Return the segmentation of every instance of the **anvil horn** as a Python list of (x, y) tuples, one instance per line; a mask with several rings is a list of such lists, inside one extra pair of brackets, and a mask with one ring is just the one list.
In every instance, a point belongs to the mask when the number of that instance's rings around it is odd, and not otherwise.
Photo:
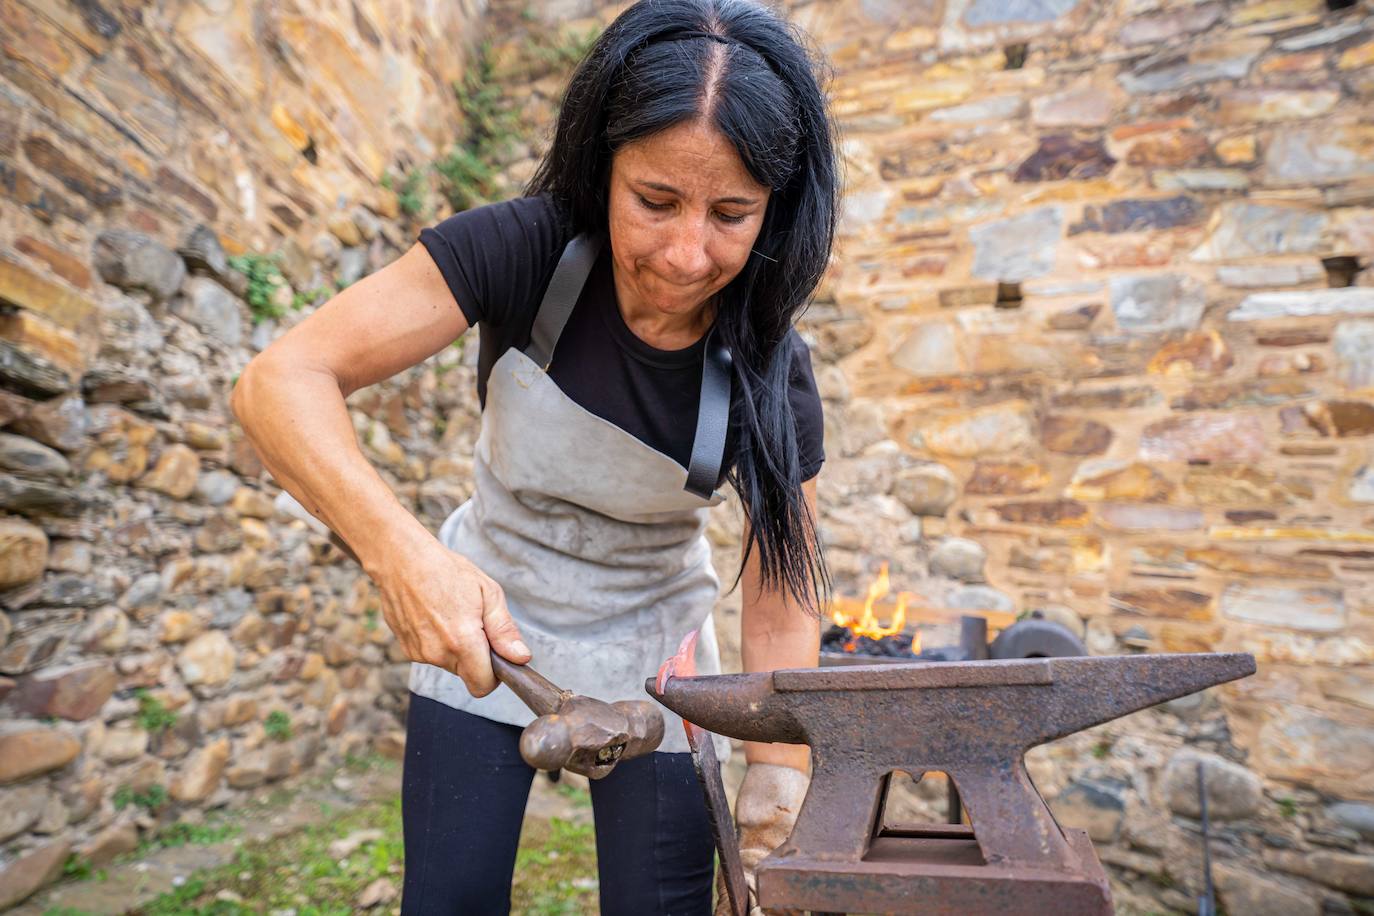
[(775, 692), (772, 672), (702, 677), (670, 677), (660, 694), (653, 679), (646, 681), (646, 689), (655, 699), (687, 721), (713, 732), (749, 741), (795, 743), (806, 743), (804, 732), (785, 697)]

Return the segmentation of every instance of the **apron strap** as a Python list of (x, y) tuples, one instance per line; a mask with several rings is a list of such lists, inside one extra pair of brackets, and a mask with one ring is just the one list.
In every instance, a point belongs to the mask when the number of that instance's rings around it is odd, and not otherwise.
[(573, 310), (587, 278), (598, 257), (604, 242), (603, 236), (584, 233), (576, 236), (567, 243), (546, 290), (531, 328), (531, 340), (523, 353), (547, 372), (556, 344)]
[[(722, 467), (729, 420), (732, 379), (731, 371), (732, 359), (729, 349), (717, 341), (714, 325), (708, 334), (704, 352), (699, 408), (685, 490), (707, 500), (714, 492)], [(546, 372), (550, 365), (554, 350), (604, 244), (604, 236), (584, 233), (576, 236), (567, 243), (548, 285), (531, 328), (531, 341), (523, 352)]]
[(704, 354), (698, 417), (686, 483), (684, 489), (704, 499), (709, 499), (714, 492), (722, 466), (729, 420), (732, 378), (731, 371), (732, 357), (728, 348), (716, 339), (716, 331), (714, 325), (707, 337)]

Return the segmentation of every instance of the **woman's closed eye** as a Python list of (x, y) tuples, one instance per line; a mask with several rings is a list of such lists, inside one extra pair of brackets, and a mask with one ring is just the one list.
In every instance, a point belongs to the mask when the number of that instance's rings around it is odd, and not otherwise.
[[(638, 202), (646, 209), (655, 212), (662, 212), (672, 209), (673, 204), (653, 201), (637, 193)], [(716, 218), (727, 224), (738, 224), (743, 222), (747, 219), (747, 215), (737, 215), (725, 213), (721, 211), (713, 211)]]

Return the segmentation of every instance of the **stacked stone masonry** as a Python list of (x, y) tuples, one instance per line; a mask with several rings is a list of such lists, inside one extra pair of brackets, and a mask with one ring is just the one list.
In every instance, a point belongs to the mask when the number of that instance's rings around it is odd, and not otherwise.
[[(838, 593), (858, 596), (886, 560), (895, 585), (935, 610), (1040, 612), (1077, 630), (1094, 652), (1249, 650), (1260, 660), (1256, 677), (1073, 737), (1031, 756), (1032, 775), (1062, 820), (1091, 832), (1124, 913), (1193, 912), (1202, 886), (1197, 764), (1209, 787), (1217, 890), (1228, 913), (1360, 913), (1374, 892), (1374, 218), (1374, 3), (1333, 0), (820, 0), (783, 5), (829, 57), (847, 184), (835, 263), (803, 323), (828, 415), (820, 523)], [(588, 0), (450, 5), (429, 20), (418, 6), (295, 7), (180, 3), (136, 16), (114, 4), (0, 1), (0, 557), (0, 908), (59, 876), (72, 854), (99, 866), (159, 828), (350, 754), (398, 751), (406, 667), (380, 615), (375, 590), (314, 534), (275, 509), (275, 488), (226, 411), (228, 390), (248, 358), (301, 316), (250, 323), (245, 275), (227, 267), (226, 254), (276, 252), (292, 292), (355, 279), (405, 250), (416, 228), (382, 178), (435, 160), (463, 125), (448, 85), (461, 74), (479, 24), (493, 37), (492, 72), (532, 132), (510, 155), (508, 187), (529, 176), (566, 74), (529, 48), (532, 30), (594, 28), (617, 9)], [(432, 528), (467, 495), (476, 417), (471, 348), (456, 347), (349, 402), (361, 445), (402, 499)], [(722, 577), (733, 578), (740, 524), (728, 503), (710, 528)], [(738, 592), (717, 608), (727, 653), (737, 653)]]
[[(387, 179), (433, 161), (464, 129), (453, 88), (480, 36), (485, 4), (180, 3), (146, 6), (60, 0), (0, 0), (0, 527), (0, 910), (80, 864), (97, 869), (172, 823), (237, 803), (256, 788), (348, 757), (399, 752), (407, 666), (382, 619), (375, 589), (319, 537), (275, 508), (276, 489), (227, 410), (231, 385), (251, 356), (306, 313), (289, 308), (297, 294), (348, 283), (390, 261), (410, 245), (416, 229)], [(363, 449), (407, 504), (433, 527), (466, 496), (476, 417), (472, 370), (456, 347), (348, 402)], [(251, 322), (250, 279), (229, 264), (239, 254), (276, 255), (284, 280), (272, 292), (286, 318)]]

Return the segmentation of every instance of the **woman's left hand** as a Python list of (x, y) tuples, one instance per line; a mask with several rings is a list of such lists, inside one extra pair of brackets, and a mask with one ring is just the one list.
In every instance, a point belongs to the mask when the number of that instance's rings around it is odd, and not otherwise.
[[(809, 785), (809, 778), (806, 773), (785, 765), (758, 762), (749, 764), (736, 800), (736, 822), (741, 858), (749, 889), (749, 915), (789, 916), (800, 911), (763, 910), (758, 907), (755, 871), (759, 863), (789, 837)], [(730, 907), (723, 886), (719, 884), (715, 916), (730, 916)]]

